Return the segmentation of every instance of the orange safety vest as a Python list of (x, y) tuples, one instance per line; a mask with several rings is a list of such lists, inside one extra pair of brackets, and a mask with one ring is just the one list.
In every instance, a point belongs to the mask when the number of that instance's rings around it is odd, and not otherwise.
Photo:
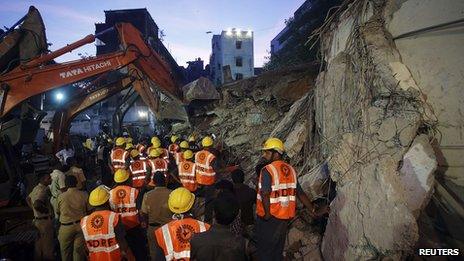
[(204, 232), (210, 228), (208, 224), (189, 217), (182, 219), (178, 220), (174, 220), (166, 224), (159, 228), (154, 231), (154, 235), (156, 239), (158, 244), (163, 249), (166, 261), (177, 260), (184, 260), (186, 261), (190, 260), (190, 239), (194, 233), (200, 233)]
[[(296, 204), (296, 199), (297, 177), (296, 172), (292, 166), (283, 161), (279, 160), (271, 163), (264, 167), (270, 174), (272, 182), (271, 181), (270, 208), (270, 214), (279, 219), (290, 219), (295, 216)], [(262, 175), (259, 176), (256, 210), (258, 216), (263, 217), (265, 214), (261, 196), (262, 179)]]
[(89, 260), (101, 261), (104, 260), (121, 260), (121, 255), (119, 246), (114, 229), (118, 223), (119, 219), (119, 215), (113, 211), (105, 210), (100, 211), (96, 211), (89, 215), (82, 218), (80, 223), (89, 253)]
[(188, 189), (189, 191), (193, 192), (197, 190), (197, 185), (195, 175), (195, 168), (196, 164), (190, 161), (184, 160), (186, 161), (181, 162), (179, 166), (178, 167), (179, 178), (184, 187)]
[(112, 210), (115, 212), (120, 214), (121, 220), (124, 225), (128, 229), (138, 226), (140, 224), (138, 216), (138, 211), (136, 207), (136, 200), (139, 193), (137, 189), (129, 186), (124, 185), (120, 185), (110, 190), (110, 195), (109, 202)]
[(160, 149), (162, 150), (161, 157), (169, 163), (169, 151), (167, 149), (163, 148)]
[(165, 178), (167, 178), (168, 163), (164, 159), (160, 158), (156, 158), (154, 159), (149, 159), (147, 160), (151, 168), (151, 179), (148, 185), (150, 186), (154, 186), (156, 185), (153, 180), (155, 172), (156, 172), (160, 171), (164, 173)]
[(134, 160), (136, 161), (132, 161), (129, 168), (132, 175), (133, 184), (131, 185), (136, 188), (140, 188), (144, 186), (145, 184), (145, 179), (147, 172), (147, 165), (146, 161), (142, 160)]
[(168, 149), (169, 153), (173, 154), (179, 150), (179, 145), (175, 143), (171, 144), (168, 147)]
[(143, 153), (145, 151), (146, 147), (144, 144), (137, 144), (136, 149), (141, 153)]
[(201, 150), (203, 151), (200, 151), (195, 154), (196, 174), (196, 179), (198, 184), (203, 185), (210, 185), (214, 184), (215, 180), (215, 174), (216, 174), (211, 164), (216, 157), (215, 156), (215, 155), (210, 152), (206, 150)]
[(128, 157), (129, 157), (129, 153), (125, 150), (121, 148), (117, 147), (112, 149), (110, 154), (111, 162), (112, 165), (115, 170), (125, 168), (125, 163)]
[(183, 156), (183, 152), (175, 152), (174, 156), (175, 158), (176, 165), (179, 165), (179, 163), (184, 161), (185, 160)]

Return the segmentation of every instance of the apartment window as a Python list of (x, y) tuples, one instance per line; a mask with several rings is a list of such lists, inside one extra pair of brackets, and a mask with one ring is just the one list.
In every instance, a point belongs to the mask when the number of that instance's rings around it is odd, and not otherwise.
[(242, 41), (236, 41), (236, 49), (241, 49), (242, 45)]
[(236, 73), (235, 75), (235, 79), (238, 80), (244, 79), (243, 78), (243, 74), (239, 73)]
[(235, 58), (236, 66), (238, 67), (242, 67), (243, 65), (243, 61), (242, 57), (237, 57)]

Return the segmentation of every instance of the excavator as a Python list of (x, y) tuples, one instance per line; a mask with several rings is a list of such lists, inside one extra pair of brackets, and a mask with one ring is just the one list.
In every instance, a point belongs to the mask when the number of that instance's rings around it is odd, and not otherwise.
[[(105, 74), (128, 71), (118, 81), (102, 87), (78, 102), (77, 100), (65, 110), (59, 112), (55, 118), (59, 119), (58, 127), (54, 129), (56, 139), (66, 137), (70, 122), (77, 113), (106, 97), (132, 85), (137, 93), (155, 114), (160, 110), (159, 93), (167, 96), (174, 100), (182, 101), (182, 92), (172, 75), (169, 67), (163, 59), (146, 44), (139, 31), (129, 23), (120, 23), (98, 34), (89, 35), (84, 38), (52, 52), (45, 51), (47, 47), (42, 19), (36, 8), (31, 7), (27, 16), (21, 19), (22, 23), (18, 29), (14, 29), (20, 22), (4, 33), (0, 39), (0, 64), (2, 71), (0, 75), (0, 136), (1, 140), (0, 153), (0, 189), (7, 194), (8, 199), (2, 195), (0, 199), (0, 205), (7, 205), (12, 194), (10, 190), (15, 187), (22, 174), (20, 169), (15, 162), (20, 158), (17, 147), (33, 141), (39, 125), (44, 115), (37, 105), (36, 99), (38, 95), (62, 86), (71, 84)], [(116, 29), (120, 42), (121, 50), (111, 53), (63, 63), (56, 63), (54, 59), (66, 53), (93, 42), (100, 36)], [(37, 42), (37, 47), (24, 58), (12, 59), (4, 56), (12, 54), (28, 36)], [(29, 25), (42, 25), (30, 30)]]

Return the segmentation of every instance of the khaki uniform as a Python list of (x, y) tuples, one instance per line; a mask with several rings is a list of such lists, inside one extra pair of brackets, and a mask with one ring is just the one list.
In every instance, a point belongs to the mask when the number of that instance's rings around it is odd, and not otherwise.
[(87, 213), (90, 208), (88, 204), (88, 194), (75, 188), (70, 188), (59, 196), (57, 202), (60, 225), (58, 236), (60, 247), (62, 260), (86, 260), (85, 243), (84, 237), (80, 225), (80, 221)]
[(82, 169), (74, 166), (72, 166), (66, 173), (66, 175), (71, 175), (75, 176), (77, 180), (77, 184), (76, 188), (80, 190), (85, 189), (84, 187), (84, 183), (86, 180), (86, 178)]
[(53, 208), (56, 220), (57, 218), (58, 220), (57, 209), (57, 200), (58, 196), (62, 193), (61, 190), (65, 188), (65, 174), (59, 170), (55, 169), (50, 175), (52, 180), (52, 182), (50, 186), (50, 190), (51, 194), (50, 202)]
[(141, 212), (148, 215), (148, 223), (147, 236), (149, 245), (150, 255), (152, 259), (156, 256), (154, 252), (156, 239), (154, 236), (154, 230), (163, 225), (171, 221), (173, 213), (169, 210), (168, 203), (169, 194), (171, 193), (171, 190), (164, 187), (155, 187), (154, 189), (148, 192), (144, 195), (141, 208)]
[(34, 219), (33, 223), (38, 230), (39, 236), (35, 244), (35, 260), (54, 260), (53, 249), (53, 234), (52, 212), (52, 208), (50, 204), (50, 192), (49, 187), (39, 183), (32, 191), (29, 195), (32, 205), (33, 206), (36, 201), (40, 201), (43, 202), (48, 211), (46, 213), (42, 213), (37, 210), (33, 207), (34, 215)]

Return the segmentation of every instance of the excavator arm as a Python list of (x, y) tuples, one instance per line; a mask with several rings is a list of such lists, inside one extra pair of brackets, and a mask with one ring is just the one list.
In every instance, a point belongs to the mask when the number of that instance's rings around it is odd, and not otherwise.
[[(80, 60), (59, 64), (55, 64), (47, 65), (46, 63), (63, 54), (86, 44), (93, 42), (98, 35), (90, 35), (76, 42), (49, 54), (38, 57), (25, 64), (18, 67), (0, 77), (0, 117), (4, 116), (20, 103), (33, 96), (67, 84), (73, 83), (90, 77), (110, 71), (119, 69), (130, 64), (134, 66), (145, 75), (168, 95), (182, 100), (182, 93), (172, 77), (171, 72), (168, 66), (156, 52), (155, 52), (145, 43), (138, 30), (129, 23), (120, 23), (115, 26), (118, 31), (120, 40), (124, 50), (113, 53), (99, 56), (93, 58)], [(149, 98), (145, 96), (144, 100)]]
[(54, 143), (55, 150), (57, 150), (64, 139), (69, 136), (69, 131), (72, 120), (81, 112), (98, 103), (110, 97), (131, 86), (136, 79), (133, 75), (127, 75), (122, 78), (95, 89), (87, 93), (77, 95), (72, 98), (70, 103), (66, 106), (59, 109), (55, 112), (52, 122), (51, 127), (53, 131)]

